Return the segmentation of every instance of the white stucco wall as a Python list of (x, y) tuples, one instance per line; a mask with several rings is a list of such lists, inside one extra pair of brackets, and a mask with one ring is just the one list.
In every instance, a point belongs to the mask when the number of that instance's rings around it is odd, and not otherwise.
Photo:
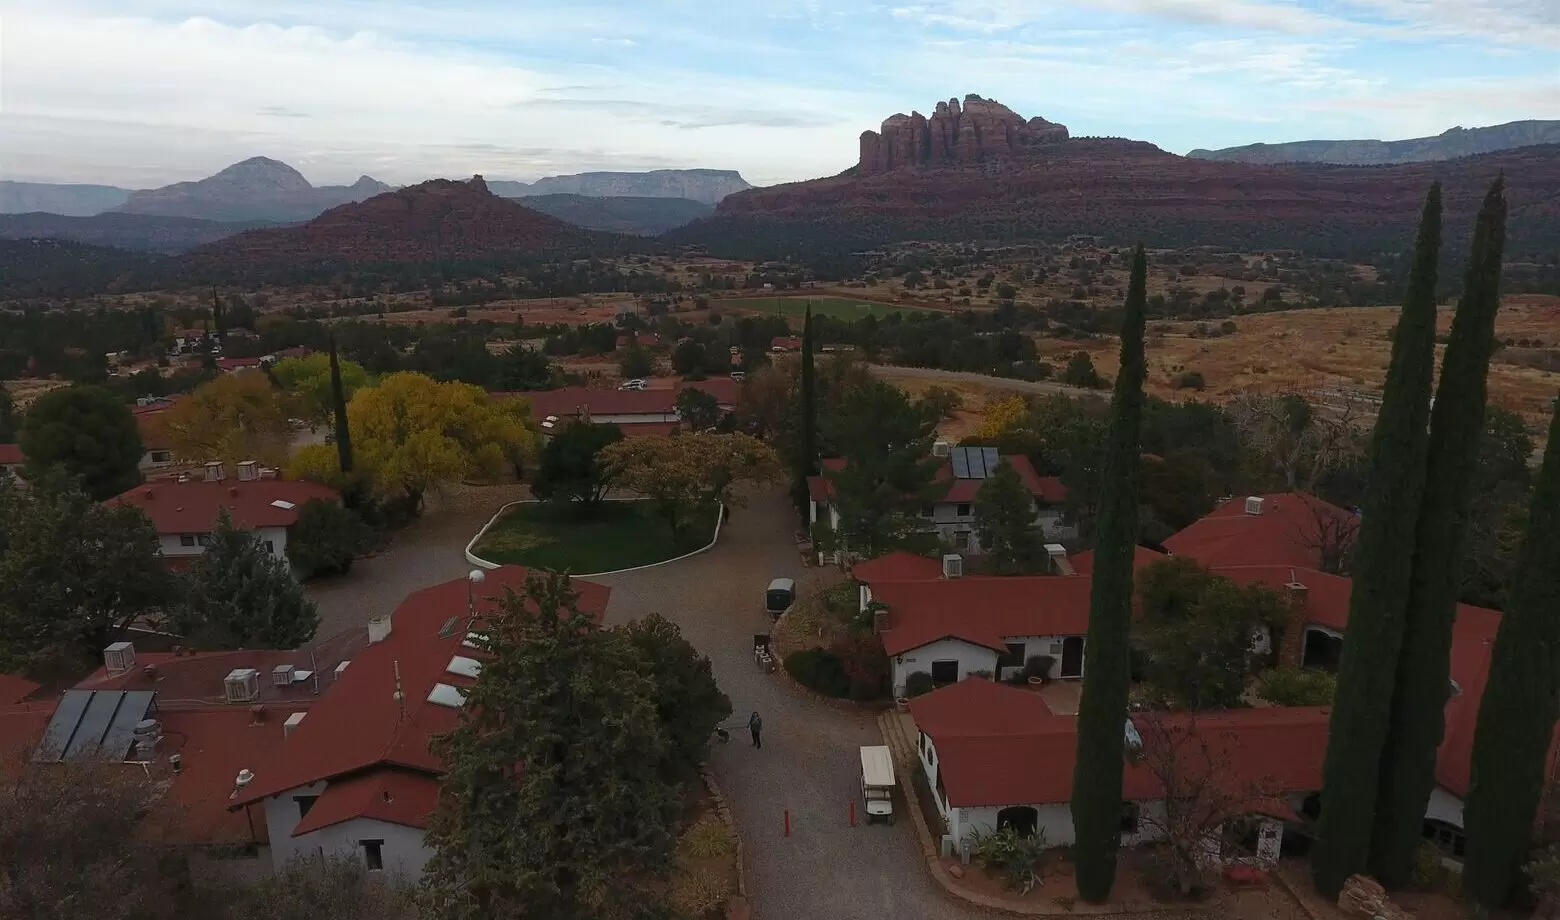
[[(182, 534), (159, 534), (159, 546), (161, 554), (166, 557), (191, 556), (202, 555), (205, 551), (206, 547), (200, 545), (198, 541), (192, 546), (183, 545)], [(270, 541), (272, 554), (281, 560), (285, 566), (290, 564), (286, 555), (287, 529), (282, 527), (263, 527), (256, 530), (262, 542)]]
[(296, 797), (323, 793), (327, 783), (321, 782), (266, 799), (264, 803), (272, 863), (279, 871), (295, 858), (337, 855), (363, 857), (362, 840), (382, 840), (381, 854), (384, 872), (401, 874), (412, 880), (418, 879), (431, 853), (424, 847), (422, 830), (369, 819), (359, 818), (337, 824), (297, 837), (291, 836), (300, 819)]
[(1461, 799), (1442, 787), (1437, 786), (1433, 790), (1427, 806), (1425, 817), (1432, 820), (1438, 820), (1460, 828), (1464, 827), (1463, 814), (1463, 803)]
[(909, 674), (919, 671), (931, 673), (933, 661), (953, 660), (959, 663), (958, 680), (964, 680), (971, 671), (977, 670), (994, 672), (998, 655), (994, 650), (980, 647), (958, 639), (942, 639), (892, 657), (894, 691), (897, 696), (902, 693), (905, 681)]
[[(1021, 643), (1026, 647), (1021, 660), (1027, 662), (1029, 657), (1040, 655), (1051, 655), (1055, 660), (1051, 673), (1051, 678), (1058, 679), (1062, 677), (1063, 642), (1069, 636), (1060, 635), (1028, 636), (1004, 637), (1006, 643)], [(1022, 665), (1014, 667), (1004, 667), (1000, 676), (1003, 680), (1022, 669)], [(1077, 673), (1068, 674), (1067, 678), (1082, 677), (1082, 657), (1080, 656)]]

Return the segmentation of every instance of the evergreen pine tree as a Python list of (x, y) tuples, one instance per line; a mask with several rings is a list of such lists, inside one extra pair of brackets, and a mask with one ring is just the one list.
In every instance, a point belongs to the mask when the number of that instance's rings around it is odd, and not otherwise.
[(219, 343), (225, 340), (226, 326), (226, 318), (223, 305), (214, 285), (212, 291), (213, 304), (212, 309), (212, 318), (215, 328), (215, 333)]
[(1449, 691), (1452, 634), (1471, 524), (1470, 508), (1484, 427), (1488, 369), (1493, 350), (1506, 217), (1502, 178), (1490, 188), (1476, 223), (1463, 291), (1446, 349), (1432, 413), (1424, 489), (1415, 536), (1414, 559), (1388, 737), (1383, 754), (1371, 864), (1374, 875), (1388, 886), (1403, 886), (1410, 882), (1422, 834), (1423, 818), (1434, 785), (1437, 754), (1444, 732), (1444, 713)]
[(467, 693), (458, 726), (432, 743), (445, 765), (440, 800), (425, 837), (433, 853), (423, 876), (430, 912), (446, 920), (479, 920), (519, 916), (568, 920), (627, 920), (655, 915), (650, 908), (661, 901), (655, 882), (669, 868), (681, 793), (656, 767), (667, 762), (670, 744), (657, 708), (658, 688), (632, 642), (619, 633), (600, 630), (578, 607), (565, 575), (532, 576), (521, 595), (509, 594), (495, 615), (481, 622), (483, 668)]
[(1134, 254), (1121, 334), (1121, 367), (1115, 383), (1109, 439), (1106, 448), (1093, 573), (1083, 687), (1078, 716), (1078, 736), (1071, 807), (1076, 834), (1074, 849), (1078, 892), (1085, 900), (1097, 902), (1108, 899), (1115, 880), (1122, 804), (1124, 724), (1127, 717), (1130, 675), (1129, 638), (1133, 584), (1132, 564), (1138, 531), (1141, 420), (1145, 377), (1144, 334), (1146, 295), (1146, 255), (1140, 244)]
[(350, 474), (353, 470), (353, 455), (345, 394), (340, 370), (337, 346), (332, 335), (328, 341), (332, 404), (339, 469), (344, 474)]
[(1401, 649), (1414, 546), (1406, 536), (1414, 533), (1424, 484), (1431, 385), (1434, 368), (1437, 263), (1441, 239), (1441, 192), (1437, 182), (1428, 194), (1418, 232), (1408, 289), (1396, 328), (1387, 378), (1370, 448), (1369, 480), (1371, 484), (1357, 538), (1347, 631), (1330, 722), (1318, 839), (1311, 856), (1315, 886), (1329, 899), (1336, 898), (1348, 877), (1365, 870), (1370, 853), (1381, 759), (1388, 732), (1396, 667)]
[(187, 604), (174, 616), (179, 632), (201, 646), (215, 648), (255, 648), (294, 649), (313, 639), (319, 623), (315, 604), (308, 600), (282, 557), (269, 551), (257, 533), (236, 528), (226, 507), (221, 510), (207, 550), (193, 565)]
[(1560, 410), (1552, 419), (1541, 470), (1530, 501), (1527, 527), (1509, 597), (1493, 646), (1488, 680), (1480, 704), (1472, 754), (1470, 786), (1463, 810), (1468, 841), (1463, 890), (1478, 903), (1491, 908), (1506, 906), (1519, 888), (1548, 769), (1548, 754), (1560, 706), (1560, 574)]
[(1014, 466), (1003, 458), (994, 474), (981, 484), (975, 495), (974, 509), (981, 550), (987, 555), (995, 574), (1030, 574), (1041, 570), (1045, 559), (1032, 495)]
[(804, 525), (809, 523), (809, 496), (807, 478), (817, 473), (816, 416), (817, 403), (812, 314), (810, 301), (804, 315), (800, 383), (801, 420), (795, 464), (796, 477), (793, 489), (793, 496)]

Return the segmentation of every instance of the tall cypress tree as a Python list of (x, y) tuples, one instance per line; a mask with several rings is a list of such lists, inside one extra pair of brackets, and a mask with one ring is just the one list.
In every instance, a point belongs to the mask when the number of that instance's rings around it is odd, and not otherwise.
[(793, 496), (805, 527), (809, 520), (809, 497), (807, 479), (817, 471), (816, 425), (816, 376), (814, 360), (813, 326), (810, 301), (804, 315), (800, 385), (801, 415), (795, 469)]
[(1481, 700), (1472, 753), (1471, 782), (1463, 813), (1468, 840), (1463, 886), (1470, 897), (1489, 908), (1507, 905), (1519, 886), (1522, 865), (1528, 853), (1548, 767), (1548, 752), (1560, 707), (1560, 575), (1560, 414), (1558, 410), (1551, 421), (1542, 467), (1530, 501), (1528, 522), (1508, 600), (1494, 643), (1488, 681)]
[(1138, 534), (1140, 433), (1145, 376), (1144, 335), (1146, 296), (1146, 256), (1140, 243), (1134, 254), (1121, 334), (1121, 369), (1115, 382), (1109, 438), (1104, 461), (1083, 684), (1078, 717), (1078, 736), (1071, 806), (1076, 835), (1074, 850), (1078, 891), (1085, 900), (1097, 902), (1108, 899), (1115, 879), (1122, 804), (1124, 722), (1127, 716), (1130, 677), (1129, 636), (1133, 581), (1132, 563)]
[(1382, 757), (1371, 865), (1375, 877), (1391, 887), (1409, 883), (1422, 836), (1423, 817), (1433, 788), (1437, 752), (1444, 733), (1444, 711), (1450, 688), (1450, 652), (1463, 563), (1467, 552), (1472, 489), (1484, 427), (1488, 369), (1493, 350), (1507, 207), (1500, 178), (1490, 188), (1476, 222), (1463, 291), (1444, 358), (1432, 413), (1424, 490), (1415, 537), (1415, 553), (1388, 737)]
[(328, 347), (332, 403), (339, 468), (343, 474), (350, 474), (353, 470), (353, 453), (350, 435), (345, 394), (340, 371), (337, 346), (332, 335), (328, 341)]
[(1315, 886), (1327, 897), (1335, 899), (1348, 877), (1365, 870), (1369, 858), (1381, 757), (1387, 736), (1398, 659), (1401, 648), (1414, 545), (1405, 535), (1414, 534), (1424, 485), (1435, 334), (1437, 265), (1441, 239), (1441, 189), (1437, 182), (1427, 196), (1417, 237), (1409, 285), (1395, 333), (1390, 364), (1370, 448), (1370, 490), (1357, 538), (1348, 624), (1329, 729), (1318, 840), (1311, 857)]

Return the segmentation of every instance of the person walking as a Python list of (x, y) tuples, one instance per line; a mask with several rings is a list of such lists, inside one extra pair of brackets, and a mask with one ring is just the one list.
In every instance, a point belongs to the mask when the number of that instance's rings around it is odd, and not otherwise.
[(752, 747), (761, 749), (762, 745), (761, 738), (762, 720), (758, 712), (754, 711), (751, 715), (748, 724), (752, 738)]

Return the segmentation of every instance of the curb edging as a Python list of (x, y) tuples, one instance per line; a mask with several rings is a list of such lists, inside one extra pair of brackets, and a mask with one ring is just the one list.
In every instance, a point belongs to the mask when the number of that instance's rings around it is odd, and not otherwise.
[[(716, 545), (727, 514), (725, 503), (718, 503), (719, 507), (714, 531), (710, 543), (680, 556), (644, 565), (609, 571), (583, 574), (571, 574), (572, 578), (595, 578), (630, 573), (679, 562), (708, 551)], [(509, 502), (500, 507), (466, 545), (464, 555), (468, 563), (487, 570), (497, 569), (507, 564), (493, 562), (476, 555), (473, 548), (508, 509), (520, 505), (541, 503), (541, 500), (532, 498)], [(611, 501), (642, 501), (645, 499), (607, 499)]]
[(725, 797), (719, 787), (707, 762), (700, 764), (699, 770), (701, 778), (715, 805), (718, 818), (729, 828), (735, 843), (735, 863), (737, 879), (736, 897), (746, 901), (747, 895), (744, 848), (741, 835)]

